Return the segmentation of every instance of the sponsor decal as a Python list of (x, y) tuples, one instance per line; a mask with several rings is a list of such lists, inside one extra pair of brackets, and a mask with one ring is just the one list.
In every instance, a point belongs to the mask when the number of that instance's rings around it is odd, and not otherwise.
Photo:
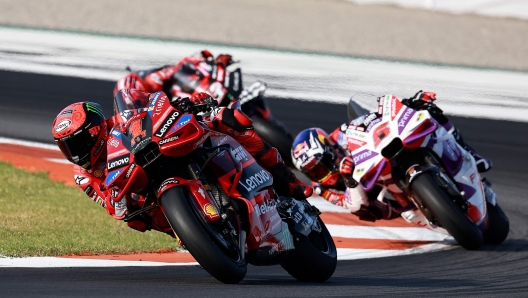
[(303, 154), (305, 154), (308, 150), (309, 149), (308, 145), (305, 140), (304, 142), (300, 143), (296, 145), (293, 151), (294, 153), (294, 158), (297, 158)]
[(134, 146), (141, 141), (142, 138), (146, 136), (146, 131), (142, 129), (142, 124), (141, 119), (137, 119), (131, 123), (128, 129), (128, 130), (132, 137), (131, 145)]
[(118, 138), (120, 139), (121, 137), (121, 132), (117, 130), (113, 129), (115, 130), (112, 130), (112, 135), (113, 135)]
[(222, 144), (226, 141), (227, 141), (228, 137), (226, 135), (225, 137), (218, 141), (217, 146), (221, 145)]
[(416, 118), (416, 122), (421, 122), (419, 121), (423, 120), (424, 116), (424, 113), (423, 112), (419, 112)]
[(126, 111), (121, 112), (121, 115), (124, 121), (127, 121), (132, 115), (133, 114), (132, 111), (128, 110), (124, 110)]
[(380, 118), (376, 118), (378, 119), (373, 120), (368, 126), (366, 129), (366, 132), (368, 132), (376, 125), (382, 121), (382, 119)]
[(120, 144), (119, 140), (112, 138), (111, 137), (108, 141), (108, 144), (113, 147), (116, 148), (120, 145)]
[(72, 122), (70, 121), (72, 120), (64, 120), (60, 122), (55, 126), (55, 132), (60, 132), (64, 130), (70, 126)]
[(136, 145), (131, 151), (133, 154), (142, 149), (147, 144), (151, 142), (151, 138), (150, 137), (144, 140), (143, 140), (137, 144)]
[(166, 180), (160, 185), (160, 187), (158, 191), (159, 192), (164, 190), (167, 185), (172, 184), (179, 184), (179, 181), (171, 178)]
[(126, 154), (128, 155), (121, 156), (114, 159), (108, 161), (108, 165), (107, 167), (109, 171), (114, 169), (128, 165), (130, 160), (130, 154)]
[(237, 71), (236, 70), (233, 74), (233, 91), (238, 92), (240, 88), (239, 84), (240, 78), (240, 73)]
[(293, 220), (297, 223), (299, 223), (303, 218), (302, 214), (301, 214), (298, 212), (296, 212), (293, 216)]
[(132, 172), (136, 165), (133, 163), (132, 163), (126, 173), (125, 178), (129, 178)]
[(170, 129), (169, 133), (173, 133), (175, 131), (179, 129), (191, 121), (192, 117), (191, 115), (183, 115), (174, 126)]
[(410, 120), (416, 111), (410, 108), (407, 108), (403, 114), (402, 114), (398, 120), (398, 131), (400, 135), (404, 129), (407, 125)]
[(163, 104), (164, 106), (165, 100), (168, 98), (165, 96), (163, 96), (158, 102), (156, 105), (155, 110), (155, 115), (158, 116), (160, 115), (163, 109)]
[(113, 187), (111, 191), (111, 194), (113, 198), (117, 198), (119, 194), (119, 191), (117, 187)]
[(256, 204), (254, 207), (256, 213), (260, 216), (265, 214), (276, 209), (276, 202), (273, 200), (269, 200), (269, 202), (263, 201), (262, 204)]
[(85, 104), (87, 111), (93, 112), (97, 114), (103, 118), (104, 118), (104, 116), (102, 110), (97, 106), (93, 105), (89, 103), (87, 103)]
[(255, 174), (254, 174), (245, 180), (245, 184), (241, 181), (239, 181), (239, 185), (240, 183), (248, 192), (262, 185), (271, 178), (267, 171), (263, 170), (261, 170), (261, 171)]
[(61, 113), (60, 116), (65, 116), (72, 115), (73, 111), (72, 109), (68, 110), (67, 110)]
[(90, 196), (93, 190), (94, 189), (90, 186), (87, 186), (85, 190), (83, 191), (89, 196)]
[(366, 149), (366, 150), (361, 151), (358, 153), (353, 155), (353, 159), (355, 164), (358, 165), (378, 155), (379, 154), (370, 150)]
[(171, 138), (164, 139), (158, 142), (159, 145), (163, 145), (167, 143), (172, 142), (179, 139), (180, 136), (175, 136), (173, 137), (169, 137)]
[(103, 199), (99, 196), (98, 196), (97, 192), (94, 191), (91, 197), (90, 197), (92, 201), (93, 201), (99, 205), (103, 207), (107, 206), (106, 205)]
[(165, 134), (167, 131), (172, 125), (179, 115), (179, 112), (175, 111), (165, 120), (165, 122), (164, 123), (155, 134), (158, 137), (162, 138)]
[(155, 106), (158, 99), (161, 94), (161, 92), (157, 92), (154, 96), (154, 97), (151, 102), (149, 106), (148, 111), (153, 111), (154, 107)]
[(109, 173), (105, 182), (106, 185), (110, 185), (122, 172), (122, 170), (120, 170), (113, 172)]
[(209, 136), (209, 134), (205, 134), (202, 138), (193, 145), (193, 149), (195, 149), (203, 144), (205, 141)]
[(390, 116), (391, 109), (389, 108), (390, 104), (391, 95), (386, 95), (383, 100), (383, 118), (386, 118)]
[[(208, 217), (209, 216), (211, 218), (215, 218), (219, 216), (217, 211), (215, 207), (211, 204), (207, 203), (204, 206), (204, 211)], [(200, 189), (201, 191), (201, 188)]]
[(347, 140), (348, 146), (350, 151), (352, 151), (358, 148), (365, 146), (367, 143), (368, 142), (363, 141), (353, 138), (348, 138)]
[(99, 145), (95, 151), (94, 151), (93, 155), (96, 156), (98, 155), (104, 146), (105, 142), (104, 140), (101, 140)]
[(205, 199), (206, 198), (205, 195), (204, 190), (202, 188), (198, 188), (198, 194), (199, 192), (203, 199), (204, 198)]
[(415, 167), (419, 165), (413, 165), (407, 170), (407, 174), (409, 177), (409, 184), (414, 179), (416, 175), (422, 173), (422, 171), (417, 170)]
[(86, 184), (90, 182), (90, 179), (87, 177), (76, 175), (74, 175), (75, 183), (78, 185), (82, 185)]
[(364, 139), (365, 138), (365, 134), (360, 132), (356, 131), (352, 125), (348, 130), (347, 128), (346, 135), (347, 137), (351, 137)]
[(375, 119), (377, 118), (377, 114), (376, 113), (372, 113), (370, 114), (364, 119), (363, 124), (366, 127)]
[(239, 161), (243, 160), (247, 160), (248, 156), (247, 152), (245, 150), (242, 146), (239, 146), (232, 151), (235, 158), (236, 159)]

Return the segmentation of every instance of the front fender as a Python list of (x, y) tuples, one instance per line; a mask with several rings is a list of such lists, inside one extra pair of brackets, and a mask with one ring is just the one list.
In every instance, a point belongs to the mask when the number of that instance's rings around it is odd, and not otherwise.
[(158, 201), (161, 196), (170, 189), (177, 187), (181, 187), (186, 188), (189, 192), (190, 198), (194, 200), (205, 217), (211, 222), (215, 222), (220, 219), (220, 215), (206, 188), (200, 180), (189, 180), (177, 177), (172, 177), (165, 180), (161, 183), (157, 193)]

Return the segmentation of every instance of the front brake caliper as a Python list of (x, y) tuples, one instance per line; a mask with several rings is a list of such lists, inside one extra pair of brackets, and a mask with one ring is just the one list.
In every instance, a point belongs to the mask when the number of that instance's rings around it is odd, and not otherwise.
[(277, 205), (277, 210), (282, 220), (288, 224), (290, 231), (294, 231), (307, 237), (312, 231), (321, 232), (321, 227), (316, 216), (320, 214), (319, 210), (305, 201), (301, 201), (286, 197), (280, 197), (280, 201)]

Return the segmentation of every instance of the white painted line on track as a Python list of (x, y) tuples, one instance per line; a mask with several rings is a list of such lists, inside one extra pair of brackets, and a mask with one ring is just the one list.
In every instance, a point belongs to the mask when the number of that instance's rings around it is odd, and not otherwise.
[(193, 265), (197, 265), (197, 262), (177, 263), (160, 262), (140, 261), (130, 261), (108, 260), (83, 259), (71, 258), (49, 257), (32, 257), (16, 258), (4, 257), (0, 259), (0, 267), (11, 267), (34, 268), (48, 268), (71, 267), (114, 267), (137, 266), (144, 266), (148, 267), (161, 266), (174, 266)]
[(37, 142), (34, 142), (17, 139), (2, 137), (0, 137), (0, 144), (8, 144), (19, 145), (29, 147), (38, 148), (56, 151), (59, 151), (59, 148), (55, 145)]
[(457, 248), (458, 246), (447, 241), (440, 243), (433, 243), (420, 246), (403, 250), (387, 250), (365, 249), (339, 248), (337, 250), (337, 254), (338, 260), (351, 260), (364, 259), (386, 257), (402, 256), (405, 255), (426, 253)]
[[(214, 53), (231, 53), (236, 60), (240, 60), (246, 86), (256, 80), (262, 80), (270, 86), (267, 95), (304, 100), (346, 104), (351, 95), (365, 92), (378, 96), (389, 93), (402, 97), (409, 97), (421, 89), (437, 92), (439, 106), (448, 114), (472, 117), (528, 122), (528, 73), (508, 71), (431, 65), (301, 53), (286, 52), (175, 41), (163, 41), (151, 39), (110, 37), (106, 36), (37, 30), (0, 27), (0, 69), (90, 78), (91, 79), (115, 80), (126, 74), (125, 67), (130, 65), (134, 70), (146, 69), (174, 63), (183, 57), (207, 48)], [(359, 103), (369, 109), (376, 108), (376, 101)]]
[(331, 235), (335, 237), (355, 238), (368, 239), (401, 240), (414, 241), (442, 241), (448, 238), (449, 236), (429, 230), (425, 228), (415, 227), (380, 227), (340, 225), (326, 224), (327, 227)]

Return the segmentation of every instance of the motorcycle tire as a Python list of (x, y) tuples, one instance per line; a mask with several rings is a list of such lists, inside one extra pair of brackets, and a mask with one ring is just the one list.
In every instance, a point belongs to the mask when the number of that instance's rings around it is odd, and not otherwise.
[(489, 224), (488, 228), (484, 234), (484, 243), (496, 245), (500, 244), (507, 238), (509, 231), (509, 219), (497, 203), (495, 206), (487, 202), (487, 207)]
[(484, 239), (483, 234), (476, 225), (453, 200), (448, 193), (444, 190), (430, 173), (424, 173), (416, 178), (412, 185), (412, 189), (413, 195), (419, 199), (435, 219), (439, 222), (440, 226), (447, 230), (462, 247), (469, 250), (475, 250), (482, 246)]
[(288, 273), (299, 281), (308, 282), (323, 282), (329, 279), (333, 274), (337, 265), (337, 251), (333, 240), (328, 230), (320, 218), (318, 218), (320, 224), (323, 230), (319, 233), (315, 232), (310, 233), (308, 237), (301, 235), (293, 235), (295, 249), (288, 256), (285, 262), (281, 265)]
[(290, 167), (294, 167), (293, 166), (291, 155), (291, 149), (293, 142), (293, 138), (291, 134), (287, 131), (283, 123), (273, 118), (268, 119), (264, 119), (261, 115), (254, 115), (250, 117), (252, 119), (254, 128), (258, 135), (272, 146), (276, 148), (279, 152), (286, 165)]
[(234, 284), (238, 283), (245, 277), (247, 270), (247, 262), (243, 259), (234, 260), (228, 256), (224, 252), (211, 237), (199, 219), (192, 202), (184, 190), (178, 186), (165, 192), (161, 197), (160, 202), (165, 212), (165, 215), (171, 226), (190, 253), (205, 270), (218, 280), (227, 284)]

